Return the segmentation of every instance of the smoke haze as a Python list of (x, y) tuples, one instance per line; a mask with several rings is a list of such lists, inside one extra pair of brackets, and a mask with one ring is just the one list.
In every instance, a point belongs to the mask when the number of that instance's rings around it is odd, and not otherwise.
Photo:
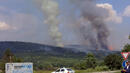
[[(59, 24), (64, 24), (63, 28), (65, 28), (66, 25), (68, 27), (65, 30), (71, 31), (66, 33), (71, 33), (69, 32), (73, 31), (75, 32), (72, 32), (76, 34), (75, 36), (79, 39), (75, 39), (81, 44), (85, 44), (84, 45), (92, 47), (90, 48), (99, 49), (104, 49), (108, 50), (109, 49), (108, 44), (108, 38), (110, 33), (108, 29), (107, 25), (109, 21), (112, 21), (116, 23), (120, 23), (121, 22), (121, 18), (117, 16), (115, 11), (113, 9), (111, 5), (107, 4), (96, 4), (95, 0), (69, 0), (67, 6), (74, 7), (67, 13), (66, 11), (62, 11), (62, 7), (60, 10), (59, 5), (60, 7), (58, 0), (39, 0), (35, 1), (39, 6), (39, 8), (43, 11), (44, 17), (44, 23), (42, 24), (48, 24), (49, 28), (49, 33), (52, 38), (56, 43), (57, 46), (63, 46), (63, 42), (67, 39), (62, 40), (66, 35), (62, 30), (60, 33), (60, 29)], [(60, 20), (56, 17), (61, 16), (61, 18)], [(70, 39), (69, 42), (71, 41)], [(66, 18), (66, 22), (65, 20)], [(71, 34), (69, 35), (71, 36)]]
[(54, 0), (40, 0), (37, 2), (42, 4), (41, 5), (40, 7), (43, 12), (44, 16), (44, 23), (42, 24), (48, 24), (49, 26), (49, 33), (52, 38), (55, 42), (57, 46), (62, 47), (63, 47), (62, 40), (62, 35), (59, 30), (59, 25), (60, 23), (57, 17), (59, 16), (59, 11), (60, 13), (59, 8), (59, 4)]
[[(80, 18), (83, 20), (81, 23), (79, 23), (81, 26), (81, 28), (79, 28), (84, 38), (88, 43), (89, 41), (89, 43), (93, 48), (98, 49), (108, 49), (108, 44), (107, 39), (109, 35), (109, 32), (105, 22), (105, 18), (109, 16), (107, 15), (109, 14), (106, 9), (99, 7), (98, 7), (94, 1), (95, 0), (79, 0), (81, 1), (77, 0), (71, 0), (71, 3), (75, 5), (76, 9), (78, 8), (80, 12)], [(91, 32), (87, 32), (86, 28), (87, 30), (88, 28), (92, 28), (90, 30)], [(86, 22), (90, 22), (89, 23), (91, 26), (92, 27), (88, 27), (88, 23), (85, 23)], [(84, 21), (84, 25), (86, 26), (82, 26), (82, 24)], [(92, 32), (93, 32), (95, 33), (93, 34)]]

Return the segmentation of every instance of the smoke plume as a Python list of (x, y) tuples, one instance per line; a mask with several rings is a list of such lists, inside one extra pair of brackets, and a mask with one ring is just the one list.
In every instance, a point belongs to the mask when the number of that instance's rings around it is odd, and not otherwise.
[[(40, 4), (40, 8), (43, 12), (45, 18), (44, 23), (49, 25), (49, 31), (50, 35), (53, 39), (56, 42), (57, 46), (63, 46), (61, 39), (62, 39), (62, 35), (59, 31), (59, 24), (66, 24), (63, 26), (70, 26), (71, 24), (71, 30), (75, 32), (71, 35), (75, 34), (77, 35), (78, 39), (71, 40), (73, 41), (76, 40), (80, 41), (77, 43), (82, 44), (87, 43), (84, 45), (97, 49), (103, 49), (107, 50), (109, 47), (108, 48), (108, 43), (109, 31), (107, 26), (107, 22), (112, 21), (118, 23), (120, 23), (122, 19), (118, 16), (116, 12), (112, 7), (112, 5), (105, 3), (107, 4), (96, 4), (95, 0), (66, 0), (68, 1), (68, 5), (64, 5), (69, 9), (69, 5), (71, 10), (64, 10), (64, 6), (63, 8), (63, 12), (61, 8), (62, 13), (59, 13), (60, 11), (58, 2), (55, 0), (37, 0), (38, 4), (39, 6)], [(69, 20), (65, 22), (64, 19), (58, 20), (58, 18), (57, 18), (59, 15), (64, 16), (62, 17), (67, 19)], [(70, 36), (69, 38), (73, 38), (74, 37)], [(71, 41), (70, 39), (66, 41)], [(68, 17), (66, 14), (69, 14)], [(65, 29), (68, 30), (69, 30), (69, 28)], [(77, 32), (78, 30), (78, 33), (74, 33)], [(64, 40), (65, 42), (66, 40), (66, 39)], [(73, 43), (69, 43), (72, 44), (74, 44)], [(61, 0), (57, 0), (59, 1)], [(72, 6), (72, 10), (71, 8)], [(66, 12), (68, 11), (68, 13)], [(66, 36), (65, 34), (64, 36)], [(79, 40), (80, 39), (82, 40)]]
[(89, 41), (90, 45), (91, 43), (95, 49), (108, 49), (108, 44), (107, 39), (109, 35), (109, 32), (105, 22), (106, 17), (108, 17), (108, 13), (109, 14), (107, 10), (103, 8), (97, 6), (95, 2), (93, 1), (95, 0), (71, 0), (72, 3), (76, 5), (75, 6), (80, 10), (80, 17), (87, 22), (89, 21), (92, 28), (92, 31), (96, 32), (95, 33), (94, 35), (90, 35), (92, 34), (88, 32), (84, 29), (87, 29), (87, 27), (85, 27), (81, 28), (81, 33), (83, 33), (84, 39)]
[(41, 4), (41, 8), (44, 14), (45, 20), (44, 19), (44, 24), (48, 24), (49, 26), (49, 33), (52, 38), (56, 43), (57, 46), (62, 47), (63, 47), (63, 44), (61, 43), (62, 35), (59, 31), (59, 23), (60, 23), (57, 17), (59, 16), (59, 7), (58, 3), (54, 0), (42, 0), (39, 2), (43, 3)]

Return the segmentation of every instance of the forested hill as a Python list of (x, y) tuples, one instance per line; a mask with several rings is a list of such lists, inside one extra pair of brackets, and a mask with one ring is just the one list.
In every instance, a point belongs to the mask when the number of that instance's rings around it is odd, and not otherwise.
[(71, 49), (70, 48), (66, 48), (56, 47), (47, 45), (32, 43), (26, 42), (22, 42), (14, 41), (16, 42), (10, 41), (6, 42), (8, 41), (4, 42), (0, 42), (0, 55), (1, 57), (3, 53), (6, 49), (10, 49), (15, 55), (16, 53), (16, 56), (25, 56), (32, 55), (36, 56), (34, 55), (38, 56), (36, 55), (47, 56), (53, 56), (68, 57), (78, 57), (76, 58), (84, 56), (86, 54), (82, 52), (75, 52)]
[(22, 61), (29, 62), (33, 62), (35, 67), (40, 67), (42, 65), (50, 64), (57, 67), (58, 66), (68, 66), (66, 67), (71, 66), (71, 67), (77, 63), (79, 63), (80, 60), (83, 60), (87, 53), (93, 53), (96, 57), (99, 61), (99, 59), (102, 60), (103, 60), (105, 56), (112, 53), (116, 53), (120, 54), (120, 52), (116, 52), (100, 50), (94, 50), (90, 49), (92, 50), (86, 48), (86, 51), (88, 52), (79, 52), (78, 50), (79, 46), (78, 48), (74, 48), (70, 47), (72, 48), (67, 47), (69, 48), (64, 48), (52, 46), (40, 44), (35, 43), (23, 42), (7, 41), (3, 41), (5, 42), (0, 42), (0, 56), (1, 58), (6, 49), (10, 49), (11, 51), (15, 56), (20, 58), (24, 60)]
[[(79, 58), (83, 58), (86, 54), (85, 52), (80, 52), (76, 50), (78, 49), (70, 48), (64, 48), (52, 46), (40, 44), (34, 43), (25, 42), (11, 41), (3, 41), (5, 42), (0, 42), (0, 57), (1, 57), (4, 51), (9, 48), (16, 56), (22, 57), (35, 56), (46, 57), (50, 57), (54, 56), (56, 57), (71, 58), (77, 58), (75, 59)], [(97, 56), (95, 57), (100, 57), (100, 58), (109, 54), (114, 53), (120, 53), (118, 52), (107, 51), (99, 50), (95, 51), (97, 50), (92, 50), (88, 49), (87, 51), (89, 51), (86, 53), (90, 52), (95, 54)]]

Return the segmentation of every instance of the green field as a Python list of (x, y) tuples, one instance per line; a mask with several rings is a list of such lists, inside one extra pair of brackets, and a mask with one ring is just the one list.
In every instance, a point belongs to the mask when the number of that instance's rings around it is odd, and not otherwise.
[[(91, 72), (87, 70), (76, 70), (76, 72), (74, 73), (93, 73), (93, 71)], [(54, 71), (46, 71), (40, 70), (38, 71), (34, 71), (34, 73), (50, 73)], [(116, 71), (118, 72), (113, 72), (116, 73), (120, 73), (120, 71)]]

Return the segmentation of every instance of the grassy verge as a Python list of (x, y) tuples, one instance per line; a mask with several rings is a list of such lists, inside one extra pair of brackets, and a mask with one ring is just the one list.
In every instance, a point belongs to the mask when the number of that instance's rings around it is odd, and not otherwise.
[(38, 71), (34, 71), (34, 73), (51, 73), (53, 71), (46, 71), (40, 70)]
[[(86, 70), (75, 70), (75, 73), (90, 73), (90, 71)], [(34, 71), (34, 73), (50, 73), (54, 71), (45, 71), (41, 70), (39, 71)], [(93, 70), (93, 72), (94, 72), (94, 71)]]
[[(45, 71), (39, 70), (41, 71), (34, 71), (34, 73), (50, 73), (54, 71)], [(86, 70), (76, 70), (76, 72), (74, 73), (90, 73)]]
[[(74, 69), (75, 73), (87, 73), (100, 72), (104, 72), (102, 71), (98, 70), (100, 71), (92, 69), (90, 68), (91, 69), (83, 70), (75, 70)], [(54, 71), (55, 70), (51, 71), (43, 70), (37, 70), (39, 71), (34, 71), (34, 73), (50, 73)], [(113, 73), (121, 73), (121, 71), (119, 70), (117, 71)], [(0, 73), (2, 73), (1, 71)], [(108, 71), (108, 70), (107, 69), (107, 71)]]
[(114, 72), (117, 73), (121, 73), (121, 71), (117, 71), (119, 72)]
[[(74, 73), (91, 73), (96, 71), (91, 71), (91, 72), (87, 70), (76, 70), (76, 72)], [(51, 73), (53, 71), (45, 71), (42, 70), (38, 71), (34, 71), (34, 73)], [(120, 71), (116, 72), (113, 73), (120, 73)]]

